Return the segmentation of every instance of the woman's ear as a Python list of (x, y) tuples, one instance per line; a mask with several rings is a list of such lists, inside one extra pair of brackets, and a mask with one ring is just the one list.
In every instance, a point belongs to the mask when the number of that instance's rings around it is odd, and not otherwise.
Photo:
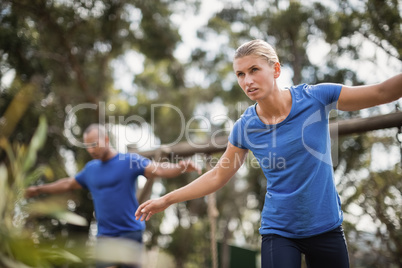
[(280, 76), (281, 72), (281, 67), (279, 62), (275, 62), (273, 67), (274, 69), (274, 78), (276, 79)]

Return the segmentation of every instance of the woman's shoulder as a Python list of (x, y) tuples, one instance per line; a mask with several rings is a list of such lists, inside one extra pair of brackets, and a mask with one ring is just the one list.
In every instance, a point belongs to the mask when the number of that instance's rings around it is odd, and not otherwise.
[(292, 90), (296, 101), (307, 99), (312, 99), (316, 100), (325, 105), (326, 105), (335, 101), (338, 99), (342, 86), (341, 84), (333, 83), (320, 83), (316, 84), (301, 84), (290, 88), (291, 92)]
[(252, 117), (256, 115), (256, 104), (257, 106), (256, 102), (255, 104), (249, 106), (243, 113), (240, 118), (241, 119), (246, 119), (250, 117)]
[(244, 128), (258, 128), (263, 127), (263, 124), (259, 118), (256, 111), (256, 107), (257, 103), (248, 107), (243, 113), (239, 119), (235, 122), (235, 125), (238, 129), (239, 127)]
[(292, 86), (288, 89), (299, 92), (310, 92), (316, 90), (328, 90), (334, 88), (338, 88), (342, 86), (341, 84), (337, 83), (326, 83), (308, 84), (304, 83), (298, 85)]

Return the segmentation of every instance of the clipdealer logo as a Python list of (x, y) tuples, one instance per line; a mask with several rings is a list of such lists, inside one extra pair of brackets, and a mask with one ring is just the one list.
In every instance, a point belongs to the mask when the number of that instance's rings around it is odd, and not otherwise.
[[(64, 124), (64, 133), (69, 142), (73, 145), (82, 148), (88, 148), (85, 143), (81, 142), (80, 131), (76, 131), (77, 125), (77, 113), (88, 112), (87, 110), (98, 111), (98, 121), (100, 125), (115, 124), (126, 126), (133, 124), (141, 126), (150, 125), (150, 133), (152, 133), (157, 109), (167, 109), (177, 114), (181, 127), (178, 135), (176, 139), (168, 144), (164, 144), (165, 147), (173, 146), (185, 138), (186, 142), (191, 146), (195, 148), (205, 148), (212, 145), (218, 148), (225, 148), (227, 144), (218, 143), (216, 138), (221, 134), (228, 135), (232, 129), (235, 122), (226, 115), (221, 114), (211, 118), (199, 115), (193, 117), (186, 121), (183, 112), (177, 107), (170, 104), (151, 104), (151, 123), (149, 124), (145, 119), (138, 115), (124, 116), (106, 116), (106, 106), (105, 102), (99, 102), (100, 104), (88, 103), (79, 104), (69, 109)], [(327, 119), (329, 111), (333, 109), (334, 104), (330, 104), (325, 107), (326, 117), (321, 114), (325, 111), (318, 110), (309, 116), (302, 125), (301, 138), (302, 143), (306, 151), (326, 164), (337, 163), (337, 149), (331, 156), (331, 147), (326, 148), (325, 152), (320, 152), (315, 149), (306, 142), (306, 130), (309, 126)], [(274, 152), (267, 151), (267, 154), (259, 159), (259, 165), (264, 168), (285, 169), (287, 166), (286, 159)], [(126, 133), (116, 133), (121, 134), (132, 143), (147, 143), (152, 148), (161, 146), (154, 136), (150, 134), (141, 136), (133, 142), (132, 137), (128, 137)], [(193, 139), (194, 135), (201, 132), (210, 137), (209, 142), (199, 143)], [(337, 124), (332, 124), (331, 135), (332, 143), (336, 145), (338, 138)], [(277, 147), (277, 136), (275, 125), (272, 128), (273, 133), (270, 142), (270, 146)], [(224, 122), (225, 128), (218, 129), (214, 131), (212, 125), (215, 121)], [(99, 139), (99, 147), (106, 145), (104, 139)], [(191, 126), (195, 122), (199, 123), (199, 126), (203, 125), (203, 127), (195, 128)], [(243, 112), (240, 105), (238, 110), (239, 118)], [(255, 146), (260, 146), (265, 147), (269, 144), (255, 144)], [(113, 112), (112, 105), (109, 105), (108, 109)]]
[[(177, 135), (174, 140), (163, 146), (167, 147), (172, 146), (178, 143), (184, 139), (188, 144), (194, 148), (206, 148), (211, 145), (220, 148), (226, 147), (226, 144), (222, 144), (217, 138), (223, 135), (227, 135), (233, 127), (234, 121), (225, 114), (219, 114), (209, 117), (200, 115), (196, 115), (186, 120), (185, 116), (179, 108), (170, 104), (150, 104), (151, 119), (149, 123), (139, 115), (123, 116), (107, 116), (107, 111), (114, 111), (115, 105), (111, 104), (107, 108), (105, 102), (99, 102), (99, 104), (89, 103), (79, 104), (68, 109), (66, 118), (64, 122), (64, 134), (70, 143), (75, 146), (82, 148), (88, 148), (81, 140), (81, 130), (77, 124), (77, 116), (79, 113), (98, 112), (98, 123), (101, 125), (118, 125), (127, 126), (131, 125), (146, 126), (150, 129), (148, 133), (136, 133), (141, 135), (135, 138), (125, 133), (115, 133), (131, 143), (142, 145), (147, 145), (147, 147), (154, 148), (160, 146), (159, 142), (156, 137), (152, 135), (156, 120), (157, 113), (163, 109), (169, 113), (176, 114), (179, 124), (179, 130)], [(210, 138), (207, 142), (199, 142), (196, 135), (201, 133)], [(217, 128), (212, 125), (216, 123), (225, 126), (222, 128)], [(99, 146), (105, 146), (105, 141), (100, 139)], [(241, 105), (239, 105), (239, 117), (241, 114)], [(198, 124), (198, 128), (192, 126)]]

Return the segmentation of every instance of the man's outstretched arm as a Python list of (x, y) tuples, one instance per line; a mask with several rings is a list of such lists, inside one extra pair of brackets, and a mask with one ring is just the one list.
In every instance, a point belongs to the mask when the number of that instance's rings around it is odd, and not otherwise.
[(199, 174), (201, 174), (201, 169), (194, 164), (193, 162), (189, 161), (180, 161), (179, 163), (175, 164), (176, 163), (160, 162), (152, 162), (145, 168), (144, 175), (147, 179), (152, 178), (158, 177), (167, 178), (172, 178), (184, 173), (188, 173), (196, 171)]
[(71, 190), (82, 189), (82, 186), (77, 182), (75, 178), (69, 178), (71, 177), (67, 178), (60, 179), (52, 183), (41, 185), (28, 187), (25, 192), (25, 197), (28, 198), (34, 197), (40, 194), (54, 194), (63, 193)]

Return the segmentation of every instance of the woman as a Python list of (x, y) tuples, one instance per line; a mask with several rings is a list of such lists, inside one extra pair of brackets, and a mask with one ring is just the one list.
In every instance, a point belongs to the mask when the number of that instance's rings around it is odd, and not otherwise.
[(333, 170), (330, 151), (330, 141), (328, 123), (328, 114), (331, 109), (350, 111), (366, 108), (396, 100), (402, 96), (402, 73), (377, 85), (352, 87), (336, 84), (301, 85), (285, 89), (279, 89), (276, 79), (280, 76), (281, 68), (276, 52), (269, 44), (261, 40), (254, 40), (240, 46), (235, 53), (233, 67), (240, 86), (248, 97), (257, 103), (247, 109), (242, 116), (235, 124), (229, 138), (227, 149), (216, 166), (193, 182), (158, 199), (145, 202), (137, 209), (136, 218), (147, 221), (152, 215), (165, 209), (172, 204), (201, 197), (216, 191), (225, 185), (241, 166), (249, 149), (251, 150), (261, 166), (268, 181), (264, 207), (262, 212), (260, 232), (262, 236), (262, 267), (292, 268), (301, 266), (301, 254), (305, 254), (308, 267), (332, 267), (336, 268), (349, 267), (348, 253), (341, 224), (343, 220), (340, 200), (333, 181)]

